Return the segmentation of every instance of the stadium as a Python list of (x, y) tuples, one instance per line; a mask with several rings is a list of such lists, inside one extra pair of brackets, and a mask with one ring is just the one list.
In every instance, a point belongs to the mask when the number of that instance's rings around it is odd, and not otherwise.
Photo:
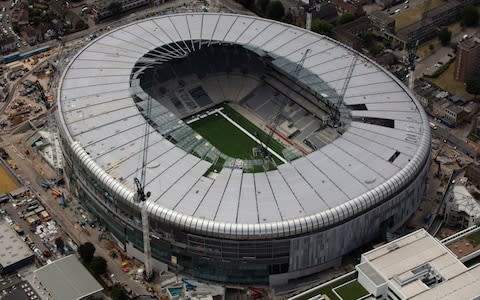
[(403, 84), (375, 62), (332, 39), (286, 24), (251, 16), (207, 13), (192, 13), (160, 16), (135, 22), (115, 29), (89, 43), (70, 61), (63, 74), (58, 90), (58, 123), (66, 164), (65, 173), (69, 189), (123, 245), (143, 250), (139, 204), (136, 200), (134, 178), (140, 177), (144, 150), (147, 146), (146, 190), (152, 193), (146, 204), (150, 219), (152, 255), (172, 268), (201, 279), (225, 283), (282, 285), (339, 265), (344, 255), (372, 240), (399, 228), (416, 210), (426, 187), (430, 150), (430, 130), (426, 116), (419, 103)]

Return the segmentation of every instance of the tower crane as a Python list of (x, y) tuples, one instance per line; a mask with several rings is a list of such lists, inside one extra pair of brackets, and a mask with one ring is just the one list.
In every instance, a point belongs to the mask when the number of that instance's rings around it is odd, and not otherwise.
[(320, 11), (322, 4), (326, 2), (330, 2), (327, 0), (309, 0), (308, 3), (306, 18), (305, 26), (306, 30), (311, 30), (312, 17), (312, 13), (315, 9), (317, 12)]
[(266, 140), (263, 148), (264, 150), (264, 158), (268, 158), (269, 156), (268, 151), (268, 147), (271, 140), (276, 129), (280, 123), (281, 119), (282, 119), (281, 116), (282, 109), (281, 105), (280, 105), (278, 110), (274, 116), (273, 117), (273, 121), (271, 124), (270, 128), (270, 132)]
[[(414, 86), (414, 80), (415, 66), (416, 54), (420, 41), (418, 37), (415, 41), (416, 42), (408, 41), (408, 42), (406, 46), (407, 54), (407, 60), (409, 72), (409, 77), (408, 86), (410, 90), (413, 90)], [(431, 4), (431, 0), (426, 0), (424, 9), (422, 13), (422, 17), (420, 21), (420, 28), (424, 28), (425, 26), (426, 21), (428, 12)]]
[(304, 63), (308, 55), (311, 51), (311, 50), (309, 47), (305, 52), (302, 57), (297, 64), (293, 74), (295, 78), (296, 77), (298, 76), (300, 72), (303, 68)]
[[(141, 218), (143, 235), (144, 249), (144, 255), (145, 259), (144, 263), (145, 267), (144, 275), (146, 281), (149, 281), (153, 276), (151, 252), (149, 225), (148, 213), (146, 207), (147, 200), (151, 194), (150, 192), (145, 192), (146, 172), (147, 161), (149, 140), (150, 132), (150, 128), (148, 120), (145, 120), (143, 147), (141, 171), (140, 179), (136, 177), (134, 178), (134, 182), (136, 189), (136, 201), (140, 203), (141, 209)], [(152, 101), (150, 95), (148, 98), (146, 118), (151, 117)]]
[(338, 99), (336, 104), (331, 106), (329, 113), (331, 122), (334, 127), (338, 127), (340, 119), (340, 113), (341, 105), (343, 104), (344, 98), (346, 92), (353, 73), (353, 71), (359, 56), (354, 54), (354, 56), (348, 68), (346, 76), (339, 94), (338, 95)]

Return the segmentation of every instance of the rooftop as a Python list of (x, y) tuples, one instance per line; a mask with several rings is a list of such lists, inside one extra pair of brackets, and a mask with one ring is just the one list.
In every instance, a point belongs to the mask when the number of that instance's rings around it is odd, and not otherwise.
[(480, 219), (480, 204), (471, 194), (466, 188), (463, 184), (456, 184), (453, 189), (453, 198), (454, 202), (453, 204), (456, 208), (456, 210), (465, 212), (467, 215), (476, 217), (474, 219)]
[(97, 281), (81, 263), (75, 255), (69, 255), (44, 266), (34, 271), (35, 274), (42, 284), (49, 292), (53, 297), (53, 299), (70, 300), (82, 299), (83, 298), (94, 294), (103, 290), (102, 286)]
[(396, 290), (405, 299), (470, 299), (480, 294), (480, 265), (470, 269), (463, 265), (449, 249), (425, 231), (421, 229), (362, 255), (362, 263), (356, 267), (373, 280), (374, 284), (386, 282)]
[[(400, 188), (409, 182), (428, 155), (430, 144), (429, 126), (421, 106), (401, 82), (374, 62), (332, 39), (282, 23), (250, 16), (223, 14), (207, 14), (196, 13), (162, 16), (135, 22), (108, 32), (90, 43), (73, 58), (66, 69), (59, 87), (59, 103), (60, 125), (76, 156), (97, 175), (105, 179), (116, 197), (133, 202), (133, 178), (138, 171), (143, 139), (145, 120), (133, 101), (130, 88), (132, 68), (144, 54), (155, 49), (156, 56), (169, 58), (168, 47), (177, 47), (176, 51), (188, 53), (206, 47), (192, 41), (203, 40), (222, 44), (233, 43), (267, 54), (274, 59), (274, 65), (290, 75), (308, 48), (310, 53), (305, 57), (303, 70), (297, 74), (298, 80), (335, 101), (345, 85), (344, 105), (364, 108), (351, 111), (351, 121), (345, 132), (331, 143), (303, 157), (281, 165), (274, 171), (255, 173), (243, 173), (241, 169), (223, 168), (216, 178), (202, 176), (213, 164), (179, 148), (159, 133), (152, 130), (149, 143), (146, 188), (152, 195), (146, 205), (151, 214), (208, 230), (238, 231), (248, 234), (256, 224), (265, 224), (266, 231), (274, 231), (282, 225), (282, 232), (289, 232), (293, 225), (311, 229), (312, 224), (330, 224), (365, 209), (385, 195), (390, 195), (391, 187)], [(214, 85), (226, 93), (239, 94), (240, 85)], [(171, 118), (168, 109), (159, 105), (156, 109), (162, 117)], [(389, 121), (386, 126), (369, 121), (378, 119)], [(350, 81), (345, 80), (351, 64), (353, 69)], [(182, 124), (183, 120), (173, 119), (169, 124)]]
[(4, 268), (34, 255), (27, 245), (23, 242), (17, 234), (7, 223), (3, 218), (0, 218), (0, 242), (2, 251), (0, 253), (0, 266), (4, 267)]

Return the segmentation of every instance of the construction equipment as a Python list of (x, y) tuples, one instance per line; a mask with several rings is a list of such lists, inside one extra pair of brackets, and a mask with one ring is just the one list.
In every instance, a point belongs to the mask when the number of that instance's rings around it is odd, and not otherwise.
[(265, 291), (259, 288), (251, 287), (247, 287), (247, 295), (252, 299), (259, 299), (264, 297), (265, 295)]
[(303, 68), (303, 66), (307, 56), (311, 51), (311, 50), (309, 47), (305, 52), (302, 57), (297, 64), (293, 74), (295, 76), (293, 77), (298, 77), (299, 73)]
[(60, 198), (59, 204), (64, 208), (68, 206), (63, 192), (62, 191)]
[(433, 162), (437, 164), (437, 172), (436, 170), (435, 175), (437, 178), (441, 178), (441, 163), (437, 158), (438, 156), (442, 154), (443, 146), (442, 146), (436, 153), (433, 158), (432, 157)]
[(267, 159), (268, 159), (269, 155), (268, 151), (268, 147), (271, 140), (275, 131), (279, 124), (282, 119), (281, 116), (282, 109), (281, 104), (276, 114), (274, 115), (273, 120), (270, 127), (270, 132), (264, 144), (263, 150), (264, 158)]
[[(143, 149), (142, 158), (141, 175), (139, 180), (136, 176), (134, 179), (134, 183), (136, 187), (137, 192), (137, 196), (136, 200), (140, 203), (141, 209), (141, 214), (143, 237), (144, 246), (145, 266), (145, 271), (144, 277), (147, 282), (153, 277), (153, 273), (151, 259), (151, 250), (149, 228), (149, 223), (148, 214), (146, 208), (146, 200), (150, 197), (151, 193), (149, 192), (145, 193), (146, 171), (149, 141), (150, 131), (150, 126), (148, 121), (146, 118), (145, 123), (144, 134)], [(146, 117), (147, 118), (151, 117), (152, 101), (151, 97), (148, 98)]]
[(182, 281), (185, 285), (186, 292), (187, 291), (195, 291), (196, 287), (196, 286), (191, 283), (187, 280), (188, 279), (184, 277), (183, 276)]
[(311, 30), (312, 17), (312, 13), (314, 10), (318, 12), (321, 9), (322, 3), (327, 3), (331, 1), (323, 0), (309, 0), (309, 3), (307, 9), (306, 19), (305, 26), (306, 30)]
[[(413, 90), (414, 86), (414, 78), (415, 68), (416, 54), (420, 41), (418, 38), (414, 41), (416, 42), (409, 41), (406, 46), (407, 54), (407, 60), (409, 72), (408, 79), (409, 79), (408, 86), (410, 90)], [(420, 21), (420, 28), (423, 28), (425, 25), (429, 8), (430, 8), (431, 0), (426, 0), (424, 9), (422, 13), (422, 17)]]
[(348, 68), (346, 76), (339, 94), (338, 95), (337, 103), (336, 104), (331, 106), (329, 112), (329, 113), (331, 124), (334, 128), (337, 128), (340, 124), (340, 111), (341, 107), (343, 104), (344, 98), (351, 78), (357, 61), (359, 56), (354, 54), (354, 56)]

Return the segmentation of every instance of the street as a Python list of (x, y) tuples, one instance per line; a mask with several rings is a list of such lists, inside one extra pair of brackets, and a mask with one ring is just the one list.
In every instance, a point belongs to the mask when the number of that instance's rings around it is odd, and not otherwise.
[(471, 141), (461, 139), (457, 136), (451, 133), (446, 129), (439, 126), (436, 130), (431, 130), (432, 136), (437, 137), (454, 147), (458, 150), (471, 157), (472, 158), (476, 158), (477, 153), (479, 146)]
[[(15, 161), (17, 168), (16, 173), (22, 177), (24, 182), (35, 194), (45, 208), (63, 231), (78, 245), (86, 242), (90, 242), (96, 246), (96, 250), (95, 255), (104, 257), (107, 260), (109, 272), (115, 274), (117, 280), (123, 283), (137, 295), (149, 294), (143, 285), (136, 281), (131, 279), (129, 275), (122, 271), (121, 266), (120, 258), (114, 259), (110, 257), (110, 251), (102, 247), (98, 240), (100, 232), (97, 228), (91, 228), (87, 226), (82, 230), (77, 222), (74, 209), (70, 206), (66, 208), (62, 208), (59, 204), (58, 199), (54, 198), (49, 191), (41, 187), (39, 183), (44, 179), (36, 170), (28, 156), (24, 156), (13, 150), (9, 143), (13, 138), (10, 136), (2, 136), (4, 142), (0, 143), (0, 147), (4, 147), (10, 157)], [(10, 204), (6, 206), (6, 210), (32, 239), (42, 252), (45, 248), (43, 242), (37, 235), (30, 233), (28, 224), (18, 216), (17, 212)]]

